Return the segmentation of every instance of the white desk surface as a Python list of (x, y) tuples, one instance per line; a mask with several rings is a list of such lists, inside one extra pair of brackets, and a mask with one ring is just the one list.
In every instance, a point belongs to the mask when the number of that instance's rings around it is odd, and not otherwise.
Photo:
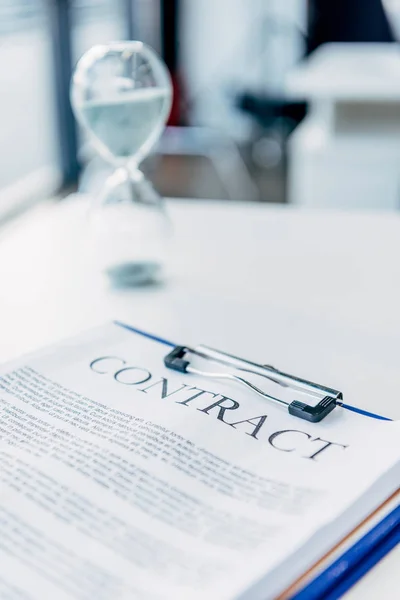
[[(119, 319), (165, 336), (179, 343), (204, 343), (272, 364), (289, 371), (343, 390), (347, 402), (400, 419), (399, 365), (400, 327), (400, 213), (350, 213), (301, 211), (293, 208), (253, 204), (184, 200), (168, 201), (175, 232), (169, 262), (169, 276), (165, 285), (134, 290), (113, 290), (93, 268), (85, 242), (87, 230), (85, 198), (74, 198), (58, 205), (44, 204), (3, 229), (0, 234), (0, 361), (8, 359), (110, 319)], [(397, 548), (345, 596), (349, 600), (374, 600), (378, 598), (394, 598), (400, 586), (400, 548)]]

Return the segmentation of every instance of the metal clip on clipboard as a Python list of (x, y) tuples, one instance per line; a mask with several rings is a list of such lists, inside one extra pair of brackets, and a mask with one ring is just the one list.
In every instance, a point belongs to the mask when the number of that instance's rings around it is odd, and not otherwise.
[[(335, 407), (343, 405), (343, 396), (340, 391), (296, 377), (278, 370), (269, 365), (261, 365), (202, 345), (192, 349), (184, 346), (176, 346), (164, 359), (165, 367), (184, 373), (190, 373), (210, 378), (227, 379), (236, 381), (244, 385), (251, 390), (266, 399), (286, 406), (289, 414), (314, 423), (319, 422), (327, 416)], [(290, 402), (267, 393), (242, 376), (246, 373), (258, 375), (294, 392), (299, 392), (303, 395), (305, 394), (318, 401), (315, 405), (306, 403), (295, 399)], [(191, 366), (189, 355), (197, 356), (235, 369), (239, 373), (202, 371)]]

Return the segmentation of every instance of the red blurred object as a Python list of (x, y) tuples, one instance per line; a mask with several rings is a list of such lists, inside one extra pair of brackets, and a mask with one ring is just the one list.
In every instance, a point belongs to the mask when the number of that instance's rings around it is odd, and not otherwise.
[(179, 43), (178, 45), (180, 4), (179, 0), (162, 0), (161, 5), (162, 52), (162, 56), (171, 74), (173, 89), (173, 98), (170, 116), (167, 124), (173, 126), (184, 125), (184, 115), (182, 111), (184, 104), (184, 88), (179, 71)]
[(175, 74), (171, 74), (172, 80), (173, 94), (172, 105), (170, 115), (168, 120), (167, 125), (171, 126), (175, 126), (182, 125), (183, 123), (182, 104), (183, 106), (182, 98), (183, 100), (183, 87), (179, 75)]

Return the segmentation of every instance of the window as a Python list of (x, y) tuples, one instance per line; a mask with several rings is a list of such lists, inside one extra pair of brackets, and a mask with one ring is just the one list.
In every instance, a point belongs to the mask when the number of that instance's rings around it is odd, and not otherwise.
[(1, 117), (0, 140), (0, 218), (39, 198), (44, 198), (56, 192), (65, 180), (70, 180), (74, 169), (68, 168), (76, 162), (77, 146), (74, 129), (75, 123), (72, 117), (68, 99), (71, 70), (81, 55), (92, 45), (122, 38), (126, 39), (131, 30), (129, 18), (132, 14), (132, 6), (129, 0), (0, 0), (0, 105)]
[(0, 149), (1, 162), (0, 167), (0, 217), (4, 211), (12, 210), (20, 202), (24, 202), (38, 194), (49, 194), (57, 188), (61, 179), (56, 128), (56, 119), (52, 73), (52, 44), (48, 16), (45, 9), (45, 3), (40, 0), (0, 0), (0, 108), (1, 112)]

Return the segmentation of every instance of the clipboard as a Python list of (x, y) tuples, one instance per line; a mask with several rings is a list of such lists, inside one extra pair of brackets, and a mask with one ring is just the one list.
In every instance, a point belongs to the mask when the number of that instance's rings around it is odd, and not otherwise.
[[(350, 548), (302, 589), (291, 596), (291, 600), (337, 600), (358, 581), (400, 542), (400, 507), (397, 507), (362, 537)], [(171, 353), (171, 349), (183, 348), (168, 340), (119, 321), (114, 321), (114, 324), (132, 332), (152, 340), (169, 348)], [(392, 419), (340, 402), (342, 408), (369, 418), (387, 421), (392, 421)], [(337, 390), (331, 390), (336, 392), (340, 394)], [(331, 389), (320, 386), (325, 389)]]

